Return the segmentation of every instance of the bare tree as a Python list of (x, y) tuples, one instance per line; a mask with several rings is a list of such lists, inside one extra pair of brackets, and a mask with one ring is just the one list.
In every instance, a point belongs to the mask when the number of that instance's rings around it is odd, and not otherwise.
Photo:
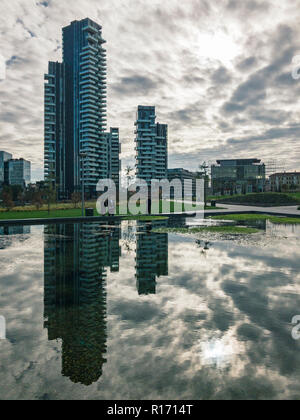
[(71, 200), (73, 204), (75, 209), (76, 209), (78, 204), (81, 200), (81, 194), (78, 192), (74, 192), (71, 196)]
[(131, 175), (134, 170), (135, 169), (130, 166), (127, 166), (125, 171), (127, 179), (127, 186), (128, 188), (133, 179), (133, 175)]
[(37, 210), (40, 210), (43, 204), (42, 193), (40, 191), (36, 191), (35, 193), (34, 191), (32, 198), (32, 202), (35, 206)]
[(7, 189), (2, 192), (2, 198), (3, 204), (7, 211), (10, 211), (14, 206), (12, 191), (9, 189)]

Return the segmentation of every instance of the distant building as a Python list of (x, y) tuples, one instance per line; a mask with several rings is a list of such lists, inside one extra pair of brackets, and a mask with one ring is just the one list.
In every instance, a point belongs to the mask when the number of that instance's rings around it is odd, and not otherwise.
[[(167, 173), (167, 177), (170, 182), (171, 182), (176, 179), (178, 179), (181, 181), (183, 190), (183, 197), (186, 196), (186, 197), (190, 196), (191, 198), (196, 197), (196, 181), (198, 177), (198, 175), (196, 172), (192, 172), (182, 168), (177, 168), (173, 169), (168, 169)], [(187, 191), (185, 191), (185, 181), (187, 180), (192, 181), (192, 187)]]
[(291, 190), (299, 190), (300, 188), (300, 172), (285, 172), (272, 174), (269, 178), (270, 179), (271, 191), (274, 192), (279, 192)]
[(258, 159), (234, 159), (230, 160), (218, 160), (216, 165), (212, 165), (211, 170), (211, 178), (213, 194), (227, 195), (232, 194), (244, 194), (249, 193), (262, 192), (265, 190), (266, 172), (266, 166)]
[(7, 166), (8, 172), (8, 184), (11, 185), (18, 185), (24, 188), (28, 186), (30, 184), (31, 180), (31, 162), (27, 161), (23, 159), (11, 159), (4, 164)]
[(3, 184), (8, 183), (8, 175), (6, 167), (6, 162), (7, 162), (12, 159), (12, 155), (11, 154), (4, 151), (0, 151), (0, 189), (2, 188)]
[(168, 159), (168, 125), (156, 123), (155, 106), (139, 106), (137, 111), (136, 132), (136, 177), (146, 181), (150, 186), (153, 179), (165, 179), (167, 175)]
[(116, 186), (117, 191), (119, 191), (120, 185), (121, 159), (120, 158), (121, 148), (119, 134), (119, 128), (111, 128), (109, 133), (106, 133), (107, 142), (108, 156), (108, 178), (114, 181)]

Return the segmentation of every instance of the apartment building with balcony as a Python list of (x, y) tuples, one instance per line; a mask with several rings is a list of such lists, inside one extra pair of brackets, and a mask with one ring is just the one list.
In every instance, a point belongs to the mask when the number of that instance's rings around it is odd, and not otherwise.
[(56, 62), (49, 62), (48, 69), (48, 74), (45, 75), (46, 82), (44, 88), (44, 119), (44, 171), (45, 179), (51, 180), (54, 187), (57, 186), (61, 196), (64, 196), (66, 185), (66, 154), (65, 131), (65, 120), (64, 116), (65, 109), (64, 105), (65, 91), (65, 68), (64, 64)]
[(136, 136), (136, 174), (137, 178), (145, 180), (150, 187), (151, 184), (151, 180), (156, 179), (160, 180), (165, 179), (167, 175), (168, 159), (168, 125), (156, 123), (156, 114), (154, 106), (138, 106), (137, 119), (135, 123), (136, 128), (135, 132)]
[(114, 181), (116, 186), (116, 190), (119, 191), (120, 186), (120, 182), (121, 162), (120, 157), (121, 149), (119, 133), (119, 128), (110, 128), (110, 132), (106, 134), (107, 143), (108, 151), (108, 178)]
[(105, 41), (102, 37), (102, 27), (88, 18), (80, 21), (75, 21), (63, 29), (63, 63), (49, 63), (49, 72), (45, 77), (46, 81), (45, 88), (45, 177), (51, 180), (59, 189), (63, 197), (69, 197), (75, 191), (80, 191), (83, 180), (88, 196), (95, 196), (97, 181), (108, 177), (108, 151), (107, 138), (105, 134), (106, 126), (106, 51), (104, 47)]

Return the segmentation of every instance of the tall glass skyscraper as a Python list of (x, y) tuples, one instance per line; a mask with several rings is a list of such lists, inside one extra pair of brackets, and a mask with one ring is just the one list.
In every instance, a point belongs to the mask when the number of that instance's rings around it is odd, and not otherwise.
[(103, 46), (106, 41), (102, 37), (102, 27), (88, 18), (81, 21), (75, 21), (63, 29), (63, 63), (49, 63), (49, 72), (45, 77), (46, 81), (45, 88), (45, 176), (51, 179), (61, 192), (60, 196), (69, 197), (72, 192), (81, 190), (82, 181), (84, 180), (85, 188), (89, 196), (95, 195), (96, 185), (100, 179), (108, 178), (109, 172), (109, 155), (106, 133), (106, 51)]
[(0, 151), (0, 189), (1, 189), (6, 180), (5, 171), (5, 165), (8, 161), (12, 159), (12, 155), (11, 154), (4, 151)]

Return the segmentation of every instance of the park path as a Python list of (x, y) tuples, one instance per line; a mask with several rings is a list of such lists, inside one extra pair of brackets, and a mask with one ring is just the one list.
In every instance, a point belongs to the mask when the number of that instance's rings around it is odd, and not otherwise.
[(257, 212), (266, 214), (283, 215), (292, 217), (296, 216), (300, 217), (300, 210), (298, 210), (298, 206), (291, 206), (269, 207), (247, 206), (240, 205), (222, 204), (220, 203), (216, 205), (223, 207), (222, 209), (208, 210), (204, 211), (206, 215), (213, 214), (229, 214), (245, 212), (251, 213), (252, 212)]

